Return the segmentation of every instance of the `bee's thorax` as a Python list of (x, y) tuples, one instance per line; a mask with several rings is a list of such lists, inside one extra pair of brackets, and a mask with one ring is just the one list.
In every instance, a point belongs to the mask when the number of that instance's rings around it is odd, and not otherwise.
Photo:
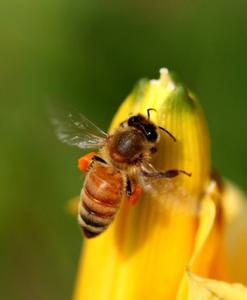
[(124, 130), (119, 132), (113, 135), (109, 143), (108, 147), (110, 156), (112, 160), (118, 163), (133, 163), (142, 153), (145, 148), (145, 139), (142, 133), (137, 130), (130, 129), (126, 129)]

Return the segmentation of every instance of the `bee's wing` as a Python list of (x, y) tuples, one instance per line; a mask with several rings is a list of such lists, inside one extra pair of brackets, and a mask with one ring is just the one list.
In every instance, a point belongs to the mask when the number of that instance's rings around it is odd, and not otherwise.
[(106, 138), (107, 134), (99, 128), (82, 114), (80, 113), (70, 113), (68, 114), (60, 113), (58, 114), (52, 115), (52, 122), (54, 126), (57, 137), (63, 142), (69, 145), (76, 146), (83, 149), (90, 148), (97, 148), (103, 146)]
[[(188, 214), (198, 214), (198, 205), (196, 200), (175, 178), (165, 177), (161, 176), (166, 172), (159, 171), (149, 162), (143, 162), (140, 167), (139, 172), (139, 180), (142, 186), (144, 191), (148, 194), (150, 198), (155, 199), (159, 199), (162, 203), (164, 208), (174, 209), (181, 212)], [(182, 174), (178, 176), (185, 176)]]

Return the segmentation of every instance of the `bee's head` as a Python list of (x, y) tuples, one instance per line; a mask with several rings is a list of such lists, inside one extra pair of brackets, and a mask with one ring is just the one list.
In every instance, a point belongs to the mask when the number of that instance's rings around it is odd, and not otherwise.
[(146, 118), (140, 114), (135, 115), (130, 117), (129, 118), (127, 122), (129, 127), (133, 127), (142, 132), (142, 133), (149, 142), (153, 142), (153, 143), (157, 142), (158, 138), (157, 127), (150, 121)]

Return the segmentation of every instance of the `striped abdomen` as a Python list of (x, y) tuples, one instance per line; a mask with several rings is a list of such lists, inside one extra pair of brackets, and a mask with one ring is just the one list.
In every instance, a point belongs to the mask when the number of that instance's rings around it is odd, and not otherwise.
[(86, 177), (81, 194), (81, 198), (79, 206), (79, 211), (78, 218), (79, 224), (87, 237), (95, 237), (106, 229), (113, 220), (121, 201), (125, 191), (123, 174), (114, 168), (106, 164), (95, 162)]

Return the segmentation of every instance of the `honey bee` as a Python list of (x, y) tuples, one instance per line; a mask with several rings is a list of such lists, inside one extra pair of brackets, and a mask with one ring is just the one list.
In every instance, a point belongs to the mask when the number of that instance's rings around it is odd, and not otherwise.
[(191, 176), (191, 174), (183, 170), (174, 169), (165, 171), (157, 171), (151, 163), (152, 156), (157, 151), (157, 147), (160, 137), (159, 129), (163, 131), (175, 142), (176, 138), (166, 129), (155, 124), (150, 119), (150, 110), (156, 110), (151, 108), (147, 110), (147, 117), (141, 114), (132, 115), (126, 120), (121, 123), (114, 131), (109, 134), (105, 133), (82, 114), (76, 115), (70, 114), (65, 122), (58, 119), (54, 119), (54, 123), (56, 128), (58, 138), (63, 142), (83, 149), (92, 148), (99, 148), (98, 152), (92, 152), (84, 156), (78, 160), (78, 166), (81, 171), (86, 172), (84, 184), (81, 192), (78, 213), (78, 222), (84, 234), (88, 239), (96, 236), (105, 231), (112, 222), (116, 214), (123, 199), (127, 199), (130, 204), (135, 204), (138, 200), (140, 196), (142, 188), (142, 183), (141, 178), (171, 178), (181, 174)]

